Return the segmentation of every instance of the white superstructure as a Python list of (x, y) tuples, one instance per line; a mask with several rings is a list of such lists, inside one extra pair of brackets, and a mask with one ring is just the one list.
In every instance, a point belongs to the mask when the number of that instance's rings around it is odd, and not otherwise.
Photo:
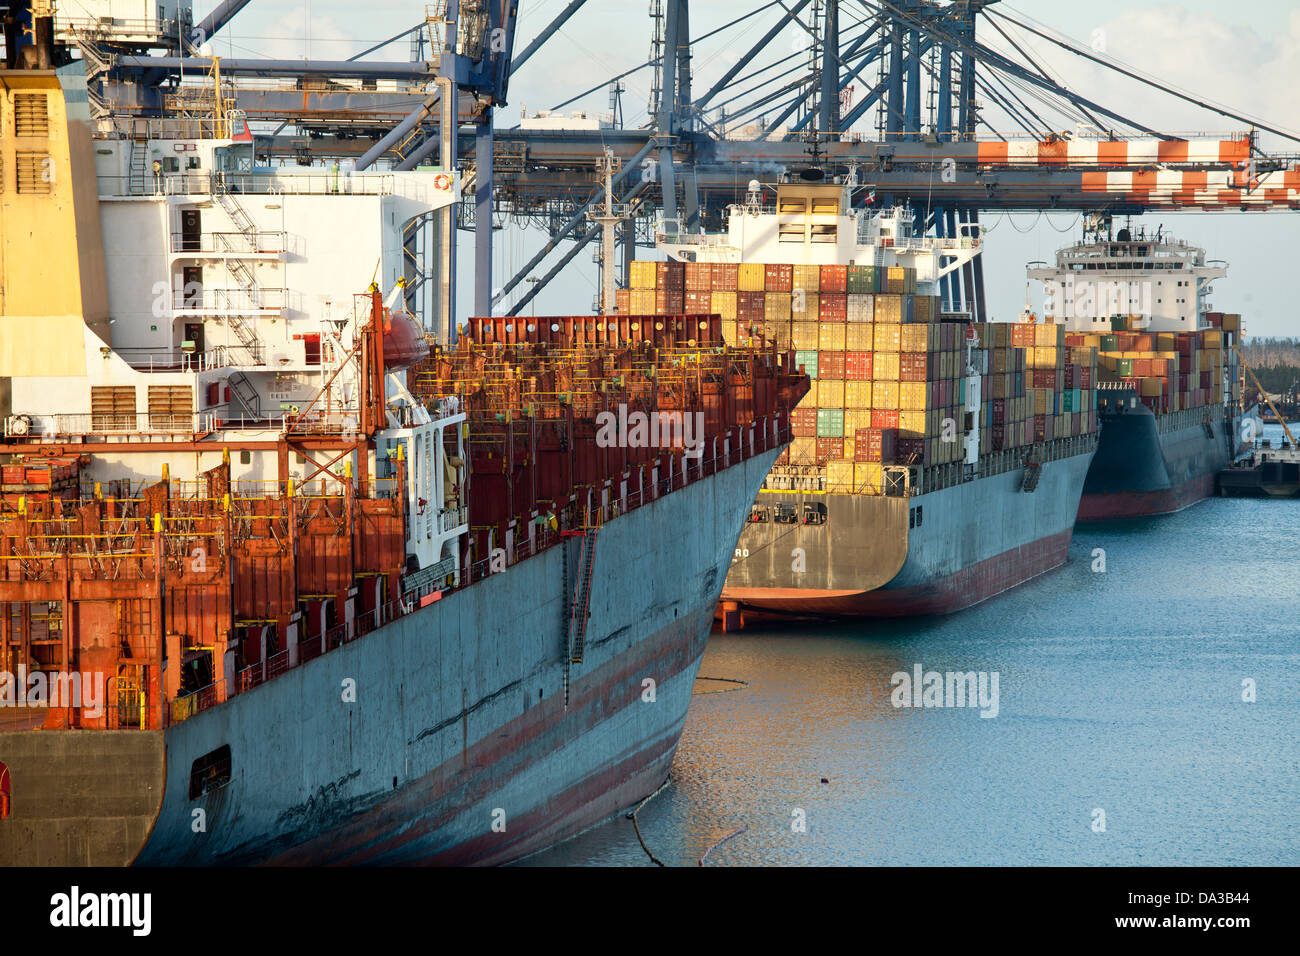
[[(918, 292), (938, 295), (938, 280), (975, 258), (982, 249), (981, 228), (976, 224), (962, 224), (959, 237), (926, 237), (916, 228), (913, 210), (905, 205), (878, 210), (853, 207), (853, 193), (859, 188), (853, 176), (844, 183), (827, 185), (783, 184), (768, 187), (752, 180), (745, 203), (729, 206), (726, 233), (696, 234), (681, 232), (677, 223), (669, 219), (658, 224), (656, 243), (672, 260), (709, 262), (752, 262), (817, 265), (840, 264), (886, 267), (908, 267), (916, 269)], [(775, 190), (775, 204), (764, 204), (765, 194)]]
[[(328, 480), (353, 468), (396, 490), (396, 471), (403, 470), (408, 501), (408, 550), (423, 568), (458, 556), (452, 543), (469, 529), (464, 499), (464, 413), (454, 395), (430, 410), (410, 395), (397, 351), (423, 342), (423, 330), (401, 309), (405, 228), (412, 220), (457, 201), (460, 182), (448, 172), (345, 172), (336, 168), (257, 168), (252, 135), (240, 116), (218, 118), (122, 120), (93, 139), (98, 221), (107, 280), (107, 318), (84, 318), (84, 358), (53, 374), (18, 374), (8, 378), (8, 410), (0, 425), (6, 437), (90, 456), (82, 476), (128, 494), (162, 476), (191, 483), (227, 456), (236, 487), (295, 481), (303, 494), (324, 493)], [(376, 312), (392, 319), (382, 375), (367, 367), (362, 342)], [(366, 422), (366, 375), (388, 420)], [(311, 443), (350, 441), (357, 443), (349, 454), (313, 452)], [(284, 462), (273, 448), (285, 438), (303, 447)], [(383, 310), (366, 289), (390, 290)], [(362, 452), (367, 427), (375, 447)], [(71, 355), (80, 349), (50, 343)]]
[(1202, 315), (1210, 309), (1209, 299), (1213, 280), (1227, 275), (1226, 262), (1207, 259), (1204, 250), (1159, 231), (1150, 236), (1142, 229), (1121, 228), (1112, 239), (1108, 224), (1094, 224), (1082, 241), (1058, 250), (1055, 265), (1038, 262), (1029, 263), (1028, 277), (1043, 281), (1044, 318), (1080, 332), (1110, 332), (1112, 317), (1126, 317), (1128, 330), (1159, 331), (1194, 331), (1208, 326)]

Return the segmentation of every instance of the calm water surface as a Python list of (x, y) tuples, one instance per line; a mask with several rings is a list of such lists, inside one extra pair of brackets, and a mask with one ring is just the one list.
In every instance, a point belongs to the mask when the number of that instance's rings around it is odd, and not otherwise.
[[(1067, 566), (966, 612), (943, 618), (712, 636), (700, 674), (748, 681), (746, 687), (699, 680), (667, 788), (641, 810), (637, 818), (647, 845), (667, 865), (693, 865), (710, 846), (738, 829), (746, 830), (711, 851), (707, 865), (1010, 864), (1300, 864), (1300, 642), (1300, 502), (1211, 499), (1173, 517), (1077, 527)], [(890, 705), (891, 675), (920, 663), (927, 669), (999, 672), (999, 715), (983, 720), (975, 709), (900, 709)], [(628, 819), (621, 816), (525, 861), (525, 865), (651, 865)], [(1241, 700), (1247, 677), (1258, 687), (1254, 704)], [(1105, 549), (1106, 572), (1092, 571), (1096, 548)], [(1093, 831), (1097, 810), (1104, 811), (1105, 832)], [(807, 830), (793, 830), (800, 810)]]

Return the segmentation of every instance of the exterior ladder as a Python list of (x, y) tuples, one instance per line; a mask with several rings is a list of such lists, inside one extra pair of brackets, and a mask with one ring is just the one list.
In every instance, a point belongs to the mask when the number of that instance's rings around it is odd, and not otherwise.
[(133, 135), (131, 147), (130, 160), (128, 176), (128, 193), (132, 195), (143, 195), (146, 189), (147, 169), (147, 138), (142, 139)]
[(256, 421), (261, 419), (260, 398), (255, 388), (243, 372), (235, 371), (229, 375), (227, 381), (233, 395), (248, 414), (249, 418)]
[[(257, 227), (240, 204), (227, 190), (223, 181), (218, 177), (213, 183), (212, 194), (214, 198), (247, 241), (251, 252), (257, 251)], [(261, 302), (260, 289), (253, 272), (245, 262), (237, 258), (227, 258), (226, 263), (241, 291), (247, 294), (251, 308), (260, 308)], [(249, 354), (251, 364), (262, 364), (260, 353), (260, 340), (241, 315), (232, 312), (227, 319), (229, 326)]]
[(1025, 463), (1022, 479), (1022, 491), (1030, 493), (1036, 490), (1041, 476), (1042, 463), (1038, 461), (1031, 459)]
[(590, 527), (581, 532), (582, 538), (574, 591), (570, 608), (568, 636), (569, 659), (571, 663), (582, 663), (585, 646), (585, 636), (589, 614), (590, 593), (593, 574), (597, 527)]

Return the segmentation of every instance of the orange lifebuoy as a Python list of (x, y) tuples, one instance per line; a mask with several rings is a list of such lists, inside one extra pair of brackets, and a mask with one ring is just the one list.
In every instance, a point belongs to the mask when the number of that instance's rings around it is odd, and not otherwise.
[(435, 176), (434, 183), (435, 187), (440, 190), (446, 190), (451, 188), (451, 177), (445, 173), (441, 173)]

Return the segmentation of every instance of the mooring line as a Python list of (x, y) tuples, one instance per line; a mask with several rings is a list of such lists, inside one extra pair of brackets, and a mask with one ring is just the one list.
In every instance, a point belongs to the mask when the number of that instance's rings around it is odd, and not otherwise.
[(700, 858), (697, 865), (702, 867), (710, 853), (714, 849), (736, 836), (747, 831), (747, 828), (741, 828), (734, 831), (721, 839), (710, 846)]
[(743, 680), (721, 677), (696, 676), (696, 681), (712, 681), (732, 683), (741, 686), (713, 690), (693, 691), (692, 696), (700, 696), (704, 695), (731, 692), (749, 686), (748, 682)]
[(633, 822), (635, 831), (642, 848), (652, 862), (661, 867), (667, 867), (664, 863), (655, 857), (646, 844), (640, 830), (637, 815), (644, 806), (666, 788), (672, 780), (668, 776), (659, 788), (642, 800), (627, 816)]

